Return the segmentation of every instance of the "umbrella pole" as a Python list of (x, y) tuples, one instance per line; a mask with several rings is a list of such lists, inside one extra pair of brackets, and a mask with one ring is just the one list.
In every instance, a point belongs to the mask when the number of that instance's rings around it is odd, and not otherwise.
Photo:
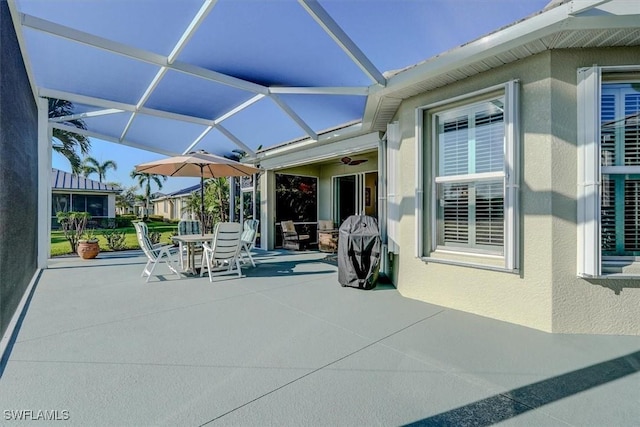
[(200, 189), (201, 191), (201, 223), (202, 221), (201, 228), (201, 235), (204, 235), (205, 229), (204, 231), (205, 226), (204, 207), (204, 180), (203, 171), (204, 165), (200, 165), (201, 175)]

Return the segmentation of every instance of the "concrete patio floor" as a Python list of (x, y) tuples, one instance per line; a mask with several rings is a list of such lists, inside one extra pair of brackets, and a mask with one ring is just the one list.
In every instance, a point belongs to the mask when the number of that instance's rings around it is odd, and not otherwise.
[(145, 261), (138, 252), (105, 254), (90, 262), (68, 257), (51, 260), (49, 269), (42, 273), (8, 357), (0, 367), (0, 425), (26, 425), (14, 420), (18, 412), (57, 411), (58, 425), (96, 426), (101, 425), (138, 426), (148, 425), (345, 426), (449, 425), (624, 426), (640, 425), (640, 337), (564, 335), (546, 333), (404, 298), (391, 285), (382, 285), (370, 292), (343, 288), (337, 282), (337, 266), (323, 260), (325, 253), (258, 253), (256, 268), (246, 268), (242, 279), (219, 278), (212, 284), (205, 278), (178, 279), (169, 274), (146, 283), (139, 277)]

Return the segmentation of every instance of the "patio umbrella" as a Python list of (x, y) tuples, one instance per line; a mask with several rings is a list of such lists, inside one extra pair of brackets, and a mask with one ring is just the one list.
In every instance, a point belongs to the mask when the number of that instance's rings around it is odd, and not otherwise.
[[(197, 151), (160, 160), (141, 164), (135, 167), (136, 171), (144, 173), (171, 176), (194, 177), (200, 177), (201, 213), (201, 219), (204, 220), (204, 178), (209, 178), (239, 176), (249, 176), (260, 171), (252, 166), (240, 163), (236, 161), (202, 151)], [(201, 231), (204, 235), (204, 226)]]

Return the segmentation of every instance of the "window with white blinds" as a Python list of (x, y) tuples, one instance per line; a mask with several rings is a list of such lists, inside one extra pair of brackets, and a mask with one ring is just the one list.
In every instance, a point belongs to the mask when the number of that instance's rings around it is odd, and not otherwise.
[(613, 266), (624, 258), (625, 262), (634, 262), (640, 254), (640, 66), (593, 66), (578, 70), (577, 104), (578, 114), (578, 204), (577, 274), (582, 277), (597, 277), (617, 271)]
[(518, 271), (519, 265), (519, 126), (519, 81), (511, 81), (420, 107), (416, 110), (416, 121), (420, 143), (416, 144), (416, 184), (415, 194), (416, 240), (415, 255), (426, 262), (437, 262), (512, 272)]
[(434, 127), (437, 131), (435, 144), (438, 162), (435, 183), (437, 195), (437, 231), (435, 240), (437, 247), (477, 250), (500, 254), (504, 254), (505, 226), (505, 137), (504, 96), (471, 105), (434, 114)]
[(602, 179), (600, 207), (601, 239), (601, 248), (603, 256), (640, 256), (640, 84), (613, 82), (602, 85), (600, 107), (600, 130)]

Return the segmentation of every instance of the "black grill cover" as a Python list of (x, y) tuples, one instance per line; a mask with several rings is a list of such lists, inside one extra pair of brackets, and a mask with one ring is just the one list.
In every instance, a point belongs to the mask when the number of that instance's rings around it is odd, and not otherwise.
[(374, 289), (378, 279), (380, 263), (381, 243), (377, 221), (375, 217), (360, 215), (352, 215), (345, 220), (339, 229), (338, 252), (338, 280), (341, 285), (363, 289)]

